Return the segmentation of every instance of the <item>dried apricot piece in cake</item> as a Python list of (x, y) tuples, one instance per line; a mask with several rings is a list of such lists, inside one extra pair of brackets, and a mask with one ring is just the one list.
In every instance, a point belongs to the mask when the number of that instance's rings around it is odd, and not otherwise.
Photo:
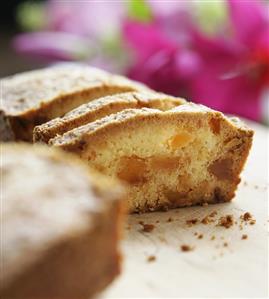
[(239, 181), (239, 176), (248, 155), (252, 141), (253, 131), (236, 121), (225, 116), (221, 113), (193, 103), (186, 103), (168, 111), (144, 108), (140, 109), (129, 109), (116, 113), (94, 122), (74, 129), (50, 140), (49, 144), (77, 154), (88, 164), (102, 170), (103, 173), (112, 177), (117, 177), (129, 183), (128, 192), (128, 204), (130, 212), (139, 212), (208, 203), (224, 202), (232, 199)]

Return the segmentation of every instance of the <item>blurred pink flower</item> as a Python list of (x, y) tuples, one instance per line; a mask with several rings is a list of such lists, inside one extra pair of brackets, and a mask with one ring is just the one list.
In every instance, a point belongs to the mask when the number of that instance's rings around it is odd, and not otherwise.
[(14, 48), (18, 50), (22, 54), (40, 58), (50, 61), (53, 60), (62, 60), (67, 61), (71, 60), (84, 59), (89, 56), (94, 49), (94, 44), (90, 40), (83, 37), (65, 32), (57, 32), (44, 31), (38, 32), (19, 34), (12, 42)]
[(187, 96), (192, 100), (202, 103), (224, 112), (238, 114), (256, 120), (261, 120), (261, 95), (269, 83), (269, 31), (268, 16), (266, 12), (267, 6), (258, 1), (227, 0), (230, 24), (230, 35), (219, 34), (210, 38), (202, 33), (190, 19), (190, 15), (176, 12), (161, 18), (156, 18), (152, 24), (143, 24), (135, 22), (126, 21), (123, 31), (127, 43), (134, 51), (134, 64), (129, 70), (129, 76), (134, 79), (142, 81), (155, 89), (177, 95)]
[(126, 37), (128, 43), (131, 48), (135, 50), (135, 57), (136, 61), (134, 66), (130, 68), (128, 74), (131, 78), (142, 81), (154, 89), (177, 95), (187, 88), (189, 83), (197, 74), (201, 64), (199, 56), (194, 52), (183, 45), (182, 48), (179, 43), (168, 36), (155, 24), (142, 24), (129, 21), (125, 23), (123, 32)]
[(50, 0), (45, 3), (44, 7), (46, 18), (46, 27), (41, 31), (32, 32), (20, 34), (13, 39), (13, 46), (17, 52), (52, 62), (61, 60), (68, 61), (81, 61), (88, 62), (107, 69), (114, 69), (115, 62), (107, 57), (108, 55), (111, 40), (117, 39), (126, 8), (121, 2), (105, 0), (100, 2), (98, 1), (68, 1)]
[(47, 3), (48, 29), (52, 31), (61, 31), (89, 37), (93, 37), (97, 39), (101, 37), (108, 36), (114, 33), (121, 25), (122, 20), (126, 13), (126, 8), (121, 1), (111, 1), (107, 0), (97, 1), (69, 1), (49, 0)]

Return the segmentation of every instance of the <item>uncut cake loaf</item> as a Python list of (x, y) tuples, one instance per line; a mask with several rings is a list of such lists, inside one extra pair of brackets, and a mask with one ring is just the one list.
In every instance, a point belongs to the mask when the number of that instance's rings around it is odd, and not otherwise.
[(4, 141), (15, 140), (32, 141), (32, 133), (34, 126), (41, 124), (57, 117), (61, 117), (69, 111), (82, 104), (103, 96), (124, 92), (142, 90), (148, 90), (145, 86), (118, 75), (113, 75), (101, 70), (82, 65), (70, 64), (64, 64), (56, 66), (24, 73), (1, 79), (1, 85), (2, 89), (0, 111), (0, 140)]
[(120, 256), (118, 250), (118, 243), (123, 213), (123, 203), (124, 191), (118, 182), (111, 180), (91, 171), (75, 157), (48, 147), (34, 145), (6, 143), (1, 145), (2, 152), (1, 177), (2, 198), (1, 221), (1, 260), (0, 297), (4, 299), (11, 298), (29, 299), (90, 298), (109, 284), (119, 273), (120, 267)]
[(64, 116), (60, 118), (56, 118), (48, 122), (34, 128), (33, 136), (34, 142), (43, 142), (47, 143), (49, 139), (53, 138), (57, 135), (61, 135), (66, 132), (75, 128), (109, 115), (129, 108), (143, 108), (141, 107), (155, 108), (163, 111), (171, 109), (181, 104), (186, 103), (185, 99), (177, 98), (160, 93), (147, 91), (141, 92), (133, 92), (118, 94), (97, 99), (82, 105), (69, 112)]
[(48, 144), (66, 151), (75, 153), (88, 164), (109, 176), (118, 178), (128, 183), (128, 207), (130, 212), (141, 212), (208, 203), (214, 203), (230, 201), (233, 197), (237, 186), (240, 181), (239, 176), (247, 158), (252, 142), (253, 131), (243, 125), (238, 119), (225, 117), (222, 113), (210, 109), (204, 106), (191, 103), (187, 103), (167, 111), (146, 108), (138, 109), (127, 109), (71, 130), (50, 140)]

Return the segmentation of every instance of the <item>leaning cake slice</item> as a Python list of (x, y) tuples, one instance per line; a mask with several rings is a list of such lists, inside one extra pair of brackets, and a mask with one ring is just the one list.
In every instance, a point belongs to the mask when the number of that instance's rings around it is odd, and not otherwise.
[(143, 107), (154, 108), (165, 111), (173, 108), (181, 104), (186, 103), (185, 99), (178, 98), (155, 92), (143, 91), (145, 92), (133, 92), (118, 94), (97, 99), (82, 105), (69, 112), (64, 116), (60, 118), (56, 118), (48, 122), (34, 128), (33, 137), (34, 142), (43, 142), (47, 143), (49, 139), (53, 138), (57, 135), (61, 135), (68, 131), (111, 114), (130, 108), (141, 108)]
[(123, 189), (119, 183), (91, 171), (76, 158), (63, 152), (45, 147), (10, 143), (1, 145), (3, 160), (1, 166), (2, 184), (1, 235), (1, 255), (0, 298), (34, 299), (39, 298), (89, 298), (109, 284), (119, 273), (120, 260), (118, 245), (123, 207)]
[(1, 79), (2, 92), (1, 96), (0, 117), (0, 129), (1, 135), (0, 140), (4, 141), (13, 140), (17, 140), (32, 141), (32, 131), (35, 126), (43, 123), (56, 117), (60, 117), (69, 111), (82, 104), (103, 96), (124, 92), (142, 90), (148, 90), (145, 86), (121, 76), (113, 75), (101, 70), (87, 66), (72, 64), (65, 64), (57, 66), (23, 73)]
[(107, 175), (121, 179), (129, 184), (128, 195), (128, 205), (130, 212), (140, 212), (194, 205), (198, 204), (224, 202), (232, 199), (239, 181), (239, 176), (248, 155), (252, 141), (253, 131), (244, 126), (237, 120), (226, 117), (221, 113), (197, 104), (187, 103), (165, 112), (158, 110), (145, 108), (139, 109), (129, 109), (106, 117), (89, 124), (79, 127), (53, 139), (49, 143), (54, 146), (76, 154), (87, 163)]

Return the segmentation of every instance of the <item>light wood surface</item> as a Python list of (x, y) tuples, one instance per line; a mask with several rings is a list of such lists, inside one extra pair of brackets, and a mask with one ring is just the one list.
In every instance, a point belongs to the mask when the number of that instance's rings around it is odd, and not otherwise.
[[(181, 297), (244, 297), (268, 297), (268, 289), (268, 201), (268, 129), (250, 122), (251, 127), (255, 129), (254, 142), (250, 156), (242, 176), (242, 180), (234, 200), (230, 203), (200, 207), (185, 208), (164, 212), (139, 215), (130, 215), (126, 224), (125, 235), (122, 245), (124, 256), (122, 274), (100, 297), (104, 298)], [(214, 222), (207, 225), (199, 223), (190, 227), (186, 224), (186, 220), (194, 218), (201, 219), (213, 211), (217, 211)], [(228, 229), (216, 225), (219, 218), (230, 213), (238, 223)], [(240, 229), (240, 215), (246, 212), (250, 212), (256, 220), (256, 225), (243, 224), (243, 230)], [(140, 221), (155, 225), (155, 229), (149, 233), (142, 231)], [(182, 252), (180, 247), (184, 244), (195, 247), (192, 251)], [(148, 256), (156, 257), (155, 261), (148, 262)], [(199, 239), (193, 233), (203, 234), (203, 238)], [(242, 234), (247, 234), (248, 238), (242, 241)], [(210, 240), (214, 234), (216, 240)], [(226, 241), (227, 247), (223, 246)], [(170, 217), (172, 221), (168, 222)]]

